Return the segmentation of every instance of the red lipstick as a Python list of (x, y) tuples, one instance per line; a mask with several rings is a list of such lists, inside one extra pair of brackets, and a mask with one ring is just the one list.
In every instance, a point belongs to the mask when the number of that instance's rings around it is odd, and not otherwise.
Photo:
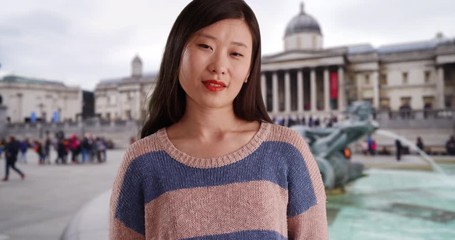
[(202, 82), (206, 88), (210, 91), (215, 92), (223, 90), (226, 86), (223, 82), (221, 82), (214, 80), (206, 80)]

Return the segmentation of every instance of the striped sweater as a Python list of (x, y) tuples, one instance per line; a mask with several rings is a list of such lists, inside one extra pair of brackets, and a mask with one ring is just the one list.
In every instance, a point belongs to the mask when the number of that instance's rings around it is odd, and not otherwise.
[(111, 197), (110, 226), (110, 239), (198, 239), (202, 240), (225, 239), (328, 239), (326, 212), (326, 196), (318, 167), (303, 139), (295, 132), (287, 128), (263, 122), (260, 128), (250, 142), (236, 151), (220, 157), (205, 159), (190, 156), (178, 150), (170, 141), (164, 128), (159, 131), (132, 144), (127, 151), (115, 181)]

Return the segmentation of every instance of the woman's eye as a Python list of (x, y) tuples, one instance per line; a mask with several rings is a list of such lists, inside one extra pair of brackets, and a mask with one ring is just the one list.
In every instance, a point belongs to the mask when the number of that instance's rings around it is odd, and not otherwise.
[(243, 54), (236, 52), (231, 53), (232, 56), (237, 57), (242, 57), (243, 55)]
[(198, 45), (200, 48), (213, 50), (212, 47), (208, 46), (210, 45), (204, 44), (198, 44)]

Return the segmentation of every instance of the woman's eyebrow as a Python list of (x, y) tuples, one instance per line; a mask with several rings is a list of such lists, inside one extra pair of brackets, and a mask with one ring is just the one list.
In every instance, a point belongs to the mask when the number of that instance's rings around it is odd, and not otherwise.
[[(211, 35), (204, 33), (198, 33), (197, 35), (200, 37), (206, 38), (217, 41), (217, 38)], [(232, 41), (231, 44), (242, 47), (248, 48), (248, 47), (245, 43), (236, 41)]]

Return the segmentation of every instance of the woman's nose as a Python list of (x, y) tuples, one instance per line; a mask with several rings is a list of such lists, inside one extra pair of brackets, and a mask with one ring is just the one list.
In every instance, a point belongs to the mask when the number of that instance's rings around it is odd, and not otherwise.
[(209, 67), (210, 72), (217, 74), (221, 74), (222, 75), (226, 74), (227, 70), (227, 66), (226, 59), (222, 56), (218, 56), (221, 54), (216, 54), (218, 55), (213, 56), (212, 62)]

